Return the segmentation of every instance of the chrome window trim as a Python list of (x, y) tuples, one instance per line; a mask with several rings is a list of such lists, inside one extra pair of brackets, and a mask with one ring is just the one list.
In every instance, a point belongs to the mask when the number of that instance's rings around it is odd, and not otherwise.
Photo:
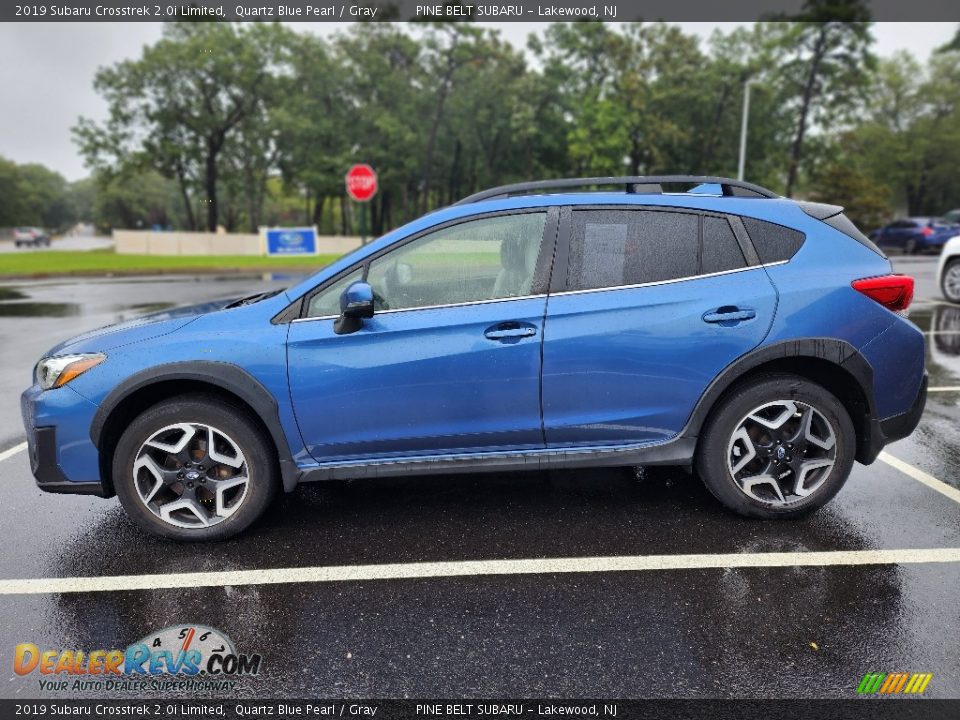
[[(762, 264), (713, 273), (698, 275), (640, 284), (609, 286), (579, 290), (553, 292), (549, 293), (479, 300), (459, 303), (435, 305), (407, 308), (400, 308), (376, 311), (375, 315), (461, 307), (504, 302), (508, 301), (544, 298), (565, 295), (572, 295), (599, 292), (604, 292), (652, 287), (699, 279), (733, 274), (787, 264), (789, 259), (772, 263)], [(326, 315), (322, 316), (292, 319), (292, 323), (337, 319), (340, 315)]]
[[(486, 299), (456, 303), (381, 310), (375, 311), (374, 316), (395, 313), (442, 309), (488, 304), (519, 300), (546, 298), (547, 293), (530, 295), (514, 296), (499, 298)], [(301, 318), (295, 318), (290, 322), (295, 323), (318, 320), (337, 319), (340, 315), (328, 315), (324, 316)]]
[(727, 275), (766, 268), (787, 263), (789, 260), (772, 263), (749, 266), (729, 270), (670, 279), (637, 284), (607, 286), (596, 288), (560, 291), (551, 293), (551, 297), (555, 296), (580, 294), (652, 287), (700, 279)]

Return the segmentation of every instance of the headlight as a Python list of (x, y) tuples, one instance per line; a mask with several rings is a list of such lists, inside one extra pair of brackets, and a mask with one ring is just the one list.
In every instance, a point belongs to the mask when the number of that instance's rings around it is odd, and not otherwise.
[(77, 354), (47, 357), (38, 362), (35, 373), (37, 383), (45, 390), (60, 387), (68, 383), (83, 373), (104, 361), (107, 357), (100, 353), (92, 354)]

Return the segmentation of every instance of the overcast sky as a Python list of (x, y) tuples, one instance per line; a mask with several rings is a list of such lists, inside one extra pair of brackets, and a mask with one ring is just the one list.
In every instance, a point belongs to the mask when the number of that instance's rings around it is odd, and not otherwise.
[[(98, 67), (139, 56), (143, 45), (156, 41), (161, 35), (162, 25), (158, 23), (7, 23), (0, 25), (0, 155), (20, 163), (39, 162), (61, 173), (69, 180), (79, 179), (87, 173), (72, 141), (70, 131), (80, 115), (101, 120), (106, 114), (105, 104), (92, 89), (92, 79)], [(874, 26), (875, 50), (883, 56), (901, 49), (908, 50), (924, 61), (932, 49), (949, 41), (957, 28), (953, 23), (878, 23)], [(499, 28), (508, 40), (522, 47), (529, 33), (543, 31), (545, 23), (484, 23)], [(677, 23), (687, 30), (705, 39), (717, 28), (727, 31), (743, 23)], [(303, 31), (328, 34), (339, 29), (335, 23), (289, 23)]]

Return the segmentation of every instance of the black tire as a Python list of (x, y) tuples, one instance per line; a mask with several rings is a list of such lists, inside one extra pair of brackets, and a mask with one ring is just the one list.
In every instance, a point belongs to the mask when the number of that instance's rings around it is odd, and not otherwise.
[[(119, 440), (113, 459), (112, 480), (119, 499), (131, 520), (147, 532), (178, 541), (213, 541), (226, 539), (243, 531), (261, 516), (274, 497), (279, 483), (276, 454), (272, 444), (255, 420), (246, 409), (214, 395), (190, 394), (165, 400), (147, 409), (130, 424)], [(160, 517), (155, 506), (152, 510), (141, 496), (135, 480), (134, 464), (145, 447), (145, 443), (161, 430), (179, 424), (195, 424), (215, 428), (219, 442), (233, 443), (225, 447), (239, 449), (244, 463), (236, 472), (247, 477), (242, 496), (228, 516), (220, 518), (216, 511), (207, 513), (208, 521), (213, 514), (215, 523), (208, 526), (179, 527)], [(200, 486), (200, 482), (216, 484), (218, 470), (232, 472), (226, 465), (218, 464), (208, 456), (201, 461), (212, 464), (207, 473), (198, 468), (193, 473), (205, 478), (189, 485), (194, 491), (185, 491), (185, 481), (162, 487), (163, 492), (175, 498), (178, 486), (184, 492), (194, 492), (203, 509), (219, 508), (219, 494), (216, 501), (210, 497), (210, 485)], [(162, 467), (165, 473), (186, 470), (170, 455), (169, 464)], [(141, 469), (138, 476), (143, 484), (145, 470)], [(197, 448), (191, 461), (204, 452)], [(202, 440), (203, 432), (198, 429), (196, 437)]]
[[(763, 374), (739, 383), (721, 398), (705, 424), (695, 459), (695, 469), (710, 492), (726, 507), (744, 516), (767, 519), (799, 517), (823, 506), (839, 491), (849, 476), (855, 459), (856, 443), (854, 427), (846, 410), (837, 398), (821, 386), (796, 375), (784, 374)], [(734, 435), (748, 419), (748, 415), (768, 403), (774, 404), (778, 401), (791, 402), (798, 409), (811, 408), (820, 415), (816, 420), (819, 428), (826, 428), (824, 422), (829, 424), (834, 440), (832, 452), (814, 446), (811, 453), (833, 454), (833, 466), (819, 473), (801, 468), (800, 477), (816, 476), (817, 486), (808, 495), (800, 496), (781, 491), (781, 498), (773, 497), (757, 499), (747, 493), (731, 472), (737, 448)], [(796, 470), (788, 470), (786, 465), (772, 466), (772, 474), (781, 476), (780, 470), (785, 471), (784, 483), (790, 483), (797, 478)], [(765, 431), (759, 424), (760, 432), (770, 433), (763, 441), (771, 440), (772, 453), (779, 453), (780, 442), (773, 437), (774, 431)], [(753, 462), (759, 465), (775, 461), (764, 456), (758, 445), (754, 444), (757, 454)], [(768, 474), (767, 470), (752, 471), (747, 464), (740, 479)], [(801, 419), (790, 419), (784, 428), (790, 431)], [(803, 464), (807, 449), (798, 454), (797, 463)], [(773, 495), (772, 485), (766, 483), (759, 486)], [(785, 453), (798, 451), (784, 446)], [(811, 443), (803, 440), (804, 447)]]
[(951, 272), (960, 272), (960, 258), (956, 258), (947, 262), (940, 278), (940, 282), (941, 290), (945, 298), (950, 302), (960, 304), (960, 287), (955, 287), (953, 292), (950, 292), (946, 281), (948, 276)]

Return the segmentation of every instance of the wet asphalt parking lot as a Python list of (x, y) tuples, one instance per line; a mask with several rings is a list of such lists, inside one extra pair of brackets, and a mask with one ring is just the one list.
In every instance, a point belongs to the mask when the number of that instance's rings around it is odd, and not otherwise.
[[(806, 519), (788, 522), (749, 521), (723, 511), (696, 479), (678, 470), (650, 470), (640, 478), (626, 470), (413, 478), (306, 486), (280, 499), (261, 521), (239, 538), (213, 545), (178, 545), (143, 535), (126, 520), (116, 500), (43, 494), (34, 485), (22, 444), (18, 399), (40, 354), (69, 335), (153, 309), (258, 291), (290, 282), (251, 277), (5, 282), (0, 288), (0, 448), (0, 570), (0, 698), (82, 697), (84, 693), (39, 691), (36, 674), (23, 678), (12, 672), (12, 651), (17, 643), (86, 650), (120, 648), (168, 625), (199, 623), (223, 630), (242, 652), (263, 654), (263, 670), (224, 695), (231, 697), (786, 697), (850, 698), (865, 672), (930, 672), (926, 697), (960, 698), (960, 309), (942, 302), (933, 277), (935, 259), (896, 259), (896, 269), (918, 277), (917, 297), (909, 316), (927, 333), (931, 392), (921, 426), (912, 437), (888, 447), (883, 461), (856, 470), (834, 502)], [(36, 592), (26, 593), (19, 579), (37, 579)]]

